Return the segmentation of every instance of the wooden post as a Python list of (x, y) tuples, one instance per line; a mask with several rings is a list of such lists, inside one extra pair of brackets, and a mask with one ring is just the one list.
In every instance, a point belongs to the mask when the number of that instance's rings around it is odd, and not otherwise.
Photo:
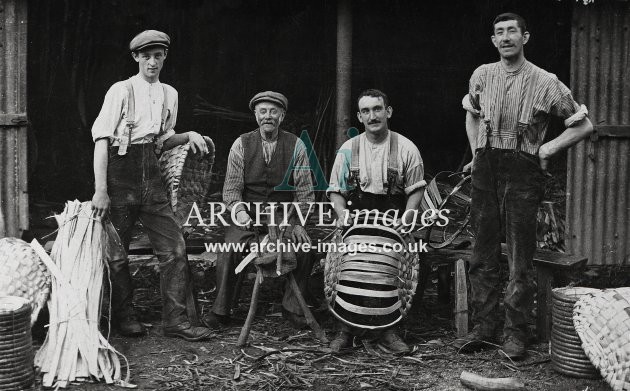
[(455, 282), (456, 301), (455, 318), (456, 328), (458, 337), (464, 337), (468, 332), (468, 306), (466, 273), (465, 262), (463, 259), (458, 259), (456, 263)]
[(550, 336), (551, 322), (552, 296), (552, 286), (554, 281), (553, 269), (542, 264), (541, 262), (536, 265), (537, 279), (537, 322), (536, 326), (537, 332), (537, 337), (539, 341), (544, 342), (548, 341)]
[(258, 300), (258, 296), (260, 288), (260, 285), (263, 279), (262, 272), (259, 266), (256, 266), (257, 271), (255, 283), (252, 292), (250, 307), (245, 323), (242, 329), (237, 342), (237, 347), (243, 347), (247, 342), (248, 336), (250, 332), (253, 320), (255, 316), (257, 310)]
[(350, 126), (351, 102), (351, 81), (352, 59), (352, 13), (350, 0), (339, 0), (337, 11), (337, 58), (336, 73), (337, 77), (336, 82), (336, 148), (339, 149), (344, 142), (348, 139), (347, 132)]

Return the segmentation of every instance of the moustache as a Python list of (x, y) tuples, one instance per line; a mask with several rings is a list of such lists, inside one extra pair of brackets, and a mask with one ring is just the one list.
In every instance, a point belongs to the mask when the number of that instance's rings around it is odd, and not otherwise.
[(368, 125), (377, 124), (381, 123), (381, 121), (375, 120), (371, 121), (370, 122), (369, 120)]

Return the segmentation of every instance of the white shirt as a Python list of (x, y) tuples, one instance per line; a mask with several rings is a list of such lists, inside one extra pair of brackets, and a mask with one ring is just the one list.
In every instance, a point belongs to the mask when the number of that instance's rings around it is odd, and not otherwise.
[[(365, 132), (359, 135), (359, 163), (360, 185), (363, 191), (375, 194), (387, 194), (387, 189), (384, 185), (387, 180), (388, 157), (389, 153), (391, 133), (390, 131), (384, 141), (378, 144), (368, 141)], [(418, 149), (410, 140), (398, 133), (398, 177), (396, 183), (392, 185), (391, 194), (404, 194), (408, 195), (419, 188), (425, 186), (423, 162)], [(348, 192), (350, 170), (352, 150), (352, 139), (345, 142), (338, 152), (332, 170), (327, 195), (331, 192), (339, 192), (345, 196)]]
[[(135, 113), (135, 123), (131, 138), (132, 144), (138, 144), (148, 142), (159, 133), (162, 119), (162, 108), (164, 100), (164, 87), (166, 85), (168, 113), (165, 125), (165, 135), (159, 138), (164, 141), (175, 133), (174, 128), (177, 116), (178, 100), (178, 93), (173, 87), (159, 82), (152, 83), (146, 82), (139, 74), (130, 78), (134, 91)], [(92, 136), (94, 141), (103, 138), (109, 138), (112, 145), (117, 146), (124, 132), (127, 125), (126, 119), (128, 107), (128, 92), (125, 85), (126, 81), (120, 81), (111, 86), (106, 95), (102, 108), (92, 127)]]

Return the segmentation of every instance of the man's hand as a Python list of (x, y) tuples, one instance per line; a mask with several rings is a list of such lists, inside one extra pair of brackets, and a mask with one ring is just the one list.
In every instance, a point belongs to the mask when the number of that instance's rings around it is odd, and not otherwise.
[(540, 165), (542, 170), (545, 175), (549, 175), (548, 168), (549, 164), (550, 154), (548, 153), (546, 147), (545, 149), (543, 144), (539, 150), (538, 156), (539, 158)]
[(294, 227), (293, 225), (292, 236), (292, 240), (295, 242), (300, 244), (305, 243), (311, 244), (311, 240), (309, 236), (304, 227), (303, 227), (299, 225), (295, 225)]
[(250, 226), (252, 222), (251, 218), (247, 212), (243, 210), (240, 210), (236, 215), (236, 219), (238, 224), (239, 224), (238, 228), (241, 229), (245, 230), (249, 229)]
[(96, 211), (96, 216), (102, 218), (106, 217), (109, 211), (110, 205), (110, 199), (107, 193), (102, 191), (96, 191), (92, 199), (92, 209)]
[(474, 163), (474, 159), (467, 164), (463, 167), (463, 172), (468, 173), (472, 171), (473, 163)]
[(188, 142), (191, 148), (193, 153), (197, 154), (198, 152), (202, 156), (208, 153), (208, 147), (206, 142), (204, 138), (199, 133), (192, 131), (186, 133), (188, 136), (189, 141)]

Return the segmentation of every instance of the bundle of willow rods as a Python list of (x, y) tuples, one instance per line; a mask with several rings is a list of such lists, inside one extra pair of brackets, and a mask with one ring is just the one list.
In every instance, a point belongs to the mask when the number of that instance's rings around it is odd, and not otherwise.
[[(35, 239), (31, 244), (49, 270), (52, 276), (52, 287), (48, 305), (50, 316), (49, 330), (43, 345), (36, 354), (35, 365), (40, 368), (43, 375), (42, 384), (46, 387), (65, 388), (70, 382), (95, 380), (129, 387), (129, 375), (127, 359), (114, 349), (99, 331), (103, 276), (106, 259), (104, 251), (107, 238), (102, 220), (94, 217), (90, 201), (82, 203), (76, 200), (67, 202), (63, 214), (55, 215), (59, 228), (50, 258)], [(122, 379), (121, 356), (125, 360), (126, 378)]]

